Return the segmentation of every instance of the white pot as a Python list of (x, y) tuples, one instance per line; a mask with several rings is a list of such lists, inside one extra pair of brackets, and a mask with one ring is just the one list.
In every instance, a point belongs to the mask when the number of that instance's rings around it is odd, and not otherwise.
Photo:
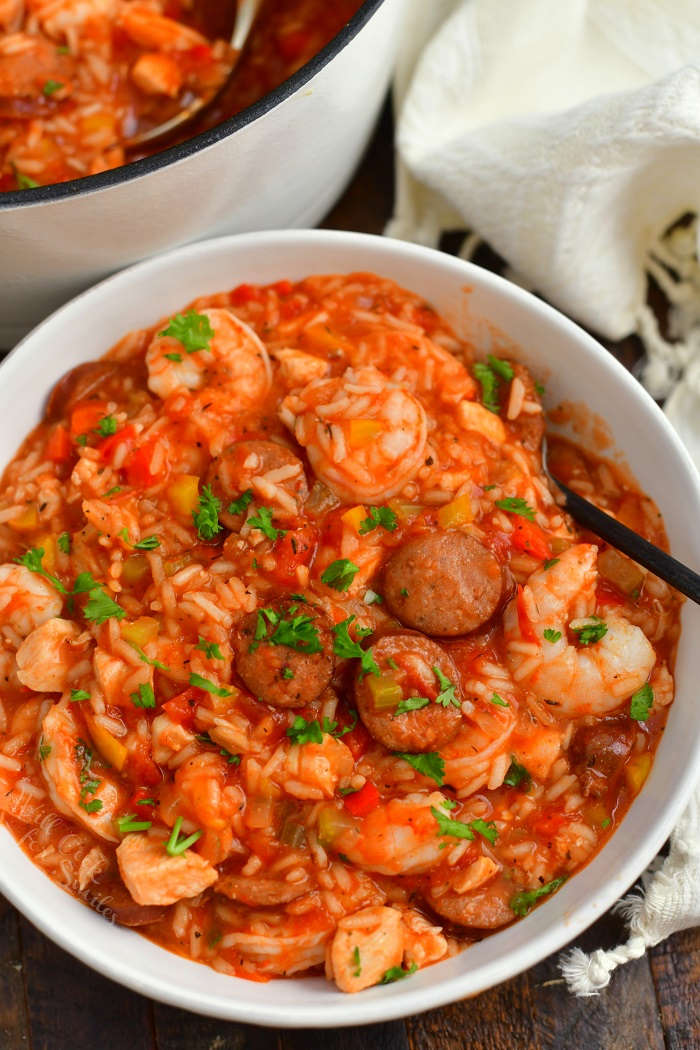
[[(522, 359), (547, 380), (546, 405), (553, 406), (565, 398), (580, 402), (608, 423), (615, 447), (621, 449), (643, 489), (657, 501), (664, 515), (673, 553), (694, 567), (700, 563), (700, 478), (670, 424), (646, 392), (616, 360), (580, 328), (530, 294), (496, 276), (461, 260), (410, 244), (358, 234), (321, 231), (290, 231), (250, 234), (193, 245), (121, 273), (74, 300), (38, 327), (0, 367), (0, 465), (5, 465), (41, 414), (47, 392), (67, 369), (100, 355), (130, 329), (150, 325), (201, 295), (228, 289), (240, 283), (297, 279), (312, 273), (373, 271), (393, 279), (424, 297), (482, 352), (490, 350), (495, 331), (519, 346)], [(322, 978), (298, 978), (261, 984), (229, 977), (165, 951), (134, 932), (112, 925), (64, 892), (31, 863), (7, 830), (0, 826), (0, 890), (46, 934), (89, 966), (141, 993), (193, 1011), (230, 1020), (274, 1026), (334, 1026), (386, 1021), (473, 995), (528, 968), (579, 935), (621, 896), (661, 847), (688, 800), (700, 773), (700, 711), (696, 698), (700, 674), (700, 608), (687, 601), (682, 612), (683, 628), (676, 665), (676, 698), (648, 780), (614, 835), (592, 862), (525, 919), (489, 937), (455, 957), (420, 971), (408, 980), (346, 996)]]
[(241, 114), (181, 145), (125, 167), (67, 183), (0, 195), (0, 347), (8, 347), (56, 307), (93, 282), (127, 265), (173, 247), (216, 234), (285, 227), (312, 226), (330, 209), (347, 183), (369, 139), (393, 69), (404, 0), (366, 0), (354, 18), (327, 47), (284, 84)]

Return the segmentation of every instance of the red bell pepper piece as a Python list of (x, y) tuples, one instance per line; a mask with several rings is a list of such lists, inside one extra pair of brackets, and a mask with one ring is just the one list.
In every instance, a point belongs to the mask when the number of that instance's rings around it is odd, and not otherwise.
[(540, 526), (535, 523), (523, 518), (518, 520), (511, 536), (512, 546), (542, 561), (547, 560), (553, 555), (546, 535)]
[(346, 796), (344, 800), (345, 807), (352, 816), (360, 818), (366, 816), (375, 809), (379, 804), (380, 798), (378, 790), (369, 780), (360, 790)]

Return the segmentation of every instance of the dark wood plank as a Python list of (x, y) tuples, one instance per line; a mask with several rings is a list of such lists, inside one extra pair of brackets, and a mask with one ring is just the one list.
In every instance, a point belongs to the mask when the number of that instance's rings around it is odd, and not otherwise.
[(651, 970), (655, 982), (662, 1023), (665, 1033), (667, 1050), (689, 1050), (700, 1047), (700, 928), (679, 933), (654, 948), (650, 953)]
[[(558, 955), (554, 955), (531, 970), (528, 975), (535, 1027), (542, 1050), (558, 1050), (562, 1048), (581, 1048), (587, 1050), (665, 1050), (664, 1036), (648, 956), (617, 969), (608, 989), (595, 997), (577, 998), (569, 993), (558, 969)], [(574, 943), (586, 951), (614, 946), (625, 938), (625, 930), (619, 918), (608, 913)]]
[(360, 165), (341, 199), (321, 223), (322, 228), (356, 231), (380, 235), (393, 210), (394, 182), (393, 128), (390, 105), (388, 100), (382, 112), (377, 128)]
[(9, 903), (0, 895), (0, 1047), (4, 1050), (26, 1050), (29, 1046), (29, 1031), (23, 979), (23, 967), (19, 934), (18, 915)]
[(389, 1023), (359, 1027), (328, 1030), (321, 1033), (317, 1030), (288, 1030), (280, 1032), (280, 1050), (314, 1050), (322, 1045), (323, 1050), (411, 1050), (403, 1021)]
[(213, 1019), (206, 1018), (156, 1003), (154, 1007), (154, 1021), (155, 1043), (158, 1050), (278, 1050), (278, 1033), (274, 1030), (235, 1024)]
[(411, 1050), (499, 1050), (542, 1050), (533, 1021), (533, 1006), (527, 974), (523, 974), (476, 997), (408, 1019), (406, 1024)]
[(146, 999), (120, 987), (95, 973), (53, 944), (22, 917), (20, 929), (25, 968), (27, 1001), (32, 1050), (107, 1050), (154, 1050), (152, 1004)]

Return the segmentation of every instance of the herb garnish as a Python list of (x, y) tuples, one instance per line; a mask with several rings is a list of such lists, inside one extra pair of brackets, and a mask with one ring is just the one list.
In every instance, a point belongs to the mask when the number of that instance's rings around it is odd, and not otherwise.
[(559, 563), (560, 559), (558, 558), (547, 559), (543, 564), (543, 569), (547, 570)]
[(498, 414), (500, 407), (498, 396), (499, 382), (498, 378), (491, 368), (486, 364), (482, 362), (476, 362), (473, 367), (474, 376), (480, 384), (482, 389), (482, 400), (484, 407), (493, 412)]
[(221, 531), (222, 527), (219, 522), (218, 513), (221, 508), (221, 502), (213, 493), (210, 486), (204, 485), (201, 491), (197, 510), (192, 512), (193, 521), (200, 539), (210, 542)]
[(543, 632), (543, 636), (545, 640), (553, 644), (560, 640), (562, 636), (561, 631), (556, 630), (552, 628), (545, 628)]
[(57, 539), (57, 546), (64, 554), (70, 554), (71, 548), (71, 535), (67, 532), (62, 532)]
[(195, 648), (205, 654), (208, 659), (212, 659), (223, 660), (224, 658), (222, 654), (218, 643), (209, 642), (201, 636), (198, 636), (198, 642)]
[(379, 983), (382, 984), (386, 984), (391, 983), (409, 976), (416, 972), (418, 968), (417, 963), (413, 962), (410, 966), (408, 970), (404, 970), (402, 966), (393, 967), (387, 970), (382, 977)]
[(598, 642), (607, 634), (608, 629), (606, 623), (596, 616), (592, 616), (585, 624), (578, 625), (575, 627), (570, 625), (572, 630), (577, 636), (580, 645), (585, 646)]
[(107, 415), (100, 419), (95, 429), (100, 436), (104, 438), (114, 435), (117, 430), (117, 421), (113, 415)]
[(125, 615), (125, 610), (115, 602), (101, 586), (93, 586), (88, 592), (88, 599), (83, 611), (85, 618), (100, 625), (112, 618), (119, 620), (123, 619)]
[(321, 575), (321, 582), (334, 589), (340, 592), (344, 592), (348, 590), (355, 576), (359, 571), (359, 567), (351, 561), (347, 559), (339, 559), (332, 562), (324, 571)]
[(130, 694), (130, 698), (133, 705), (138, 708), (152, 709), (156, 707), (155, 695), (152, 686), (148, 683), (141, 683), (136, 691)]
[(117, 818), (116, 823), (119, 833), (123, 835), (128, 833), (144, 831), (149, 829), (152, 825), (152, 821), (140, 820), (136, 820), (136, 814), (129, 813)]
[(521, 891), (513, 896), (509, 902), (510, 907), (517, 916), (522, 917), (527, 915), (537, 901), (542, 897), (552, 893), (562, 885), (566, 880), (568, 876), (561, 876), (552, 880), (548, 883), (531, 891)]
[(183, 818), (179, 817), (175, 820), (170, 837), (165, 845), (166, 852), (171, 856), (180, 856), (202, 836), (203, 832), (200, 830), (196, 831), (183, 840), (180, 840), (180, 832), (183, 822)]
[(420, 710), (430, 704), (430, 700), (425, 697), (414, 696), (400, 701), (397, 706), (394, 713), (394, 717), (404, 713), (416, 710)]
[(224, 698), (233, 695), (231, 691), (223, 687), (218, 687), (215, 684), (196, 673), (191, 673), (189, 677), (189, 684), (194, 687), (199, 688), (213, 695)]
[(507, 512), (525, 517), (529, 521), (533, 522), (535, 518), (535, 511), (523, 498), (517, 497), (507, 497), (500, 500), (495, 500), (495, 506)]
[(418, 753), (407, 753), (393, 752), (396, 756), (405, 761), (421, 774), (435, 781), (438, 786), (442, 786), (444, 782), (444, 761), (440, 755), (436, 752)]
[(323, 733), (320, 725), (317, 720), (307, 721), (301, 716), (295, 716), (293, 724), (287, 730), (286, 735), (291, 739), (294, 744), (301, 745), (308, 743), (315, 743), (319, 744), (323, 742)]
[(435, 700), (436, 703), (446, 708), (451, 705), (458, 708), (461, 706), (459, 701), (455, 694), (456, 687), (442, 672), (438, 666), (433, 666), (432, 670), (437, 678), (441, 690)]
[(395, 531), (397, 527), (397, 516), (394, 511), (387, 507), (370, 506), (368, 509), (368, 516), (361, 521), (359, 525), (358, 531), (360, 535), (364, 535), (372, 531), (379, 526), (390, 532)]
[[(271, 607), (258, 610), (255, 634), (255, 639), (249, 647), (249, 652), (254, 652), (259, 646), (262, 641), (274, 645), (283, 645), (308, 655), (323, 651), (318, 630), (309, 614), (301, 613), (285, 619)], [(268, 636), (268, 625), (275, 629)]]
[(358, 946), (355, 946), (352, 956), (353, 962), (355, 969), (353, 975), (355, 977), (361, 976), (362, 970), (360, 951)]
[(653, 703), (654, 697), (653, 690), (648, 682), (633, 694), (630, 700), (630, 717), (635, 720), (640, 721), (646, 721), (649, 715)]
[(159, 336), (169, 336), (178, 340), (183, 346), (188, 354), (201, 350), (210, 348), (210, 341), (215, 334), (208, 317), (203, 314), (198, 314), (195, 310), (191, 309), (184, 314), (176, 314), (170, 321), (166, 329), (160, 332)]
[[(332, 628), (334, 635), (334, 654), (343, 659), (360, 659), (362, 674), (371, 673), (378, 676), (380, 672), (370, 650), (363, 650), (358, 641), (353, 641), (349, 634), (349, 628), (355, 619), (353, 615)], [(362, 637), (366, 637), (368, 632), (361, 628), (356, 628), (357, 633)]]
[(49, 78), (44, 84), (42, 88), (42, 93), (48, 98), (64, 87), (63, 83)]
[(246, 523), (251, 527), (259, 529), (270, 540), (274, 541), (280, 536), (286, 535), (286, 530), (278, 529), (272, 525), (272, 521), (273, 513), (271, 509), (266, 507), (259, 507), (257, 515), (250, 515)]
[(245, 491), (228, 505), (227, 510), (229, 514), (237, 515), (242, 514), (253, 500), (254, 496), (252, 489), (249, 489)]
[(99, 799), (86, 800), (88, 795), (94, 795), (101, 783), (101, 779), (96, 779), (91, 768), (93, 752), (86, 742), (79, 738), (75, 746), (75, 754), (81, 766), (79, 778), (82, 786), (80, 792), (79, 805), (89, 814), (98, 813), (103, 807), (103, 802)]
[(490, 703), (496, 706), (504, 707), (508, 707), (510, 706), (509, 702), (505, 700), (497, 693), (493, 693), (490, 699)]
[(531, 780), (529, 772), (523, 765), (519, 764), (513, 755), (511, 755), (511, 764), (504, 778), (504, 784), (515, 787), (522, 785), (524, 790), (528, 790)]
[(85, 701), (90, 699), (90, 693), (85, 690), (71, 689), (70, 696), (70, 702), (80, 702)]

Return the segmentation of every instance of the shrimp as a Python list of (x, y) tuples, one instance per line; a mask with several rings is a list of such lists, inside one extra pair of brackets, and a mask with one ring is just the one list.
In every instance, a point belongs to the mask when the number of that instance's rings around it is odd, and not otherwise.
[(51, 618), (59, 616), (63, 606), (63, 600), (52, 584), (40, 576), (21, 565), (7, 563), (0, 565), (0, 632), (7, 634), (6, 627), (16, 637), (25, 638), (35, 629)]
[(153, 95), (163, 94), (171, 98), (176, 98), (182, 88), (183, 75), (176, 61), (166, 54), (156, 52), (142, 54), (133, 65), (130, 72), (131, 79), (138, 88), (146, 94)]
[(321, 744), (311, 742), (300, 745), (282, 745), (285, 753), (283, 764), (272, 775), (272, 779), (278, 781), (287, 794), (299, 799), (308, 800), (319, 800), (325, 798), (332, 799), (338, 786), (348, 782), (354, 767), (353, 755), (347, 746), (341, 741), (328, 734), (324, 734)]
[(438, 835), (438, 824), (431, 809), (444, 805), (444, 798), (438, 791), (428, 795), (416, 794), (394, 799), (380, 805), (354, 827), (345, 829), (333, 838), (331, 849), (344, 855), (352, 863), (366, 870), (388, 875), (424, 873), (442, 862), (448, 861), (451, 854), (459, 845), (458, 840), (446, 842), (444, 836)]
[(349, 363), (356, 368), (371, 364), (386, 374), (394, 375), (401, 385), (416, 394), (434, 396), (436, 392), (442, 401), (454, 405), (476, 396), (477, 388), (474, 380), (456, 356), (434, 342), (429, 338), (414, 331), (403, 332), (393, 328), (384, 327), (348, 348), (347, 355)]
[(55, 616), (35, 629), (23, 641), (16, 653), (17, 677), (23, 685), (37, 692), (63, 692), (67, 687), (71, 670), (84, 651), (85, 646), (83, 641), (79, 641), (80, 631), (75, 623)]
[(0, 28), (7, 33), (13, 33), (19, 29), (22, 23), (22, 19), (24, 14), (24, 0), (0, 0)]
[(378, 906), (365, 908), (341, 919), (327, 953), (327, 969), (340, 990), (349, 993), (357, 992), (379, 983), (388, 971), (400, 966), (404, 955), (405, 932), (400, 912), (391, 907)]
[(432, 924), (422, 915), (411, 908), (402, 913), (402, 919), (405, 929), (405, 940), (404, 951), (405, 961), (410, 965), (414, 964), (421, 968), (441, 959), (446, 955), (448, 946), (441, 927)]
[(306, 451), (313, 470), (341, 499), (351, 501), (380, 502), (398, 494), (415, 476), (422, 464), (427, 438), (426, 414), (420, 402), (410, 393), (389, 383), (384, 375), (371, 366), (348, 370), (340, 377), (316, 380), (285, 398), (280, 409), (280, 417)]
[(183, 51), (209, 44), (209, 41), (193, 28), (158, 13), (145, 4), (132, 3), (125, 6), (121, 18), (121, 25), (128, 36), (140, 47), (162, 51)]
[(133, 833), (125, 836), (116, 851), (117, 861), (122, 878), (134, 901), (140, 905), (170, 905), (182, 899), (195, 897), (217, 881), (218, 873), (210, 863), (190, 848), (177, 856), (171, 856), (166, 852), (164, 839), (154, 835)]
[(326, 947), (333, 934), (334, 921), (320, 908), (309, 910), (300, 915), (291, 915), (271, 909), (253, 911), (248, 907), (222, 901), (217, 907), (217, 916), (227, 929), (218, 946), (221, 951), (232, 951), (245, 971), (270, 975), (291, 975), (324, 963)]
[(234, 837), (240, 826), (240, 815), (246, 803), (241, 789), (235, 785), (227, 785), (228, 772), (232, 768), (224, 757), (212, 752), (206, 752), (188, 759), (176, 770), (173, 784), (167, 784), (162, 788), (160, 815), (167, 824), (173, 824), (179, 815), (185, 818), (184, 831), (202, 830), (203, 834), (198, 843), (198, 852), (214, 865), (220, 863), (229, 856), (234, 846)]
[[(225, 410), (229, 415), (254, 406), (266, 395), (271, 383), (271, 367), (266, 348), (251, 328), (226, 309), (208, 309), (202, 311), (214, 332), (206, 348), (184, 353), (182, 343), (172, 336), (164, 335), (162, 331), (154, 337), (146, 353), (149, 389), (160, 398), (164, 399), (179, 391), (206, 391), (206, 403)], [(167, 354), (180, 359), (173, 360)]]
[[(505, 610), (504, 621), (507, 660), (515, 681), (542, 699), (554, 704), (560, 712), (571, 717), (590, 714), (601, 715), (617, 708), (647, 681), (656, 659), (654, 649), (641, 629), (631, 624), (618, 612), (610, 611), (604, 621), (589, 619), (596, 609), (595, 596), (597, 547), (589, 544), (579, 544), (562, 553), (555, 565), (532, 574), (519, 597), (513, 600)], [(606, 630), (599, 639), (586, 646), (569, 643), (567, 631), (597, 625)], [(552, 632), (553, 642), (545, 638), (544, 631)]]
[(95, 769), (92, 750), (81, 732), (77, 718), (69, 702), (64, 700), (50, 708), (42, 723), (42, 744), (46, 754), (41, 767), (52, 801), (59, 811), (77, 821), (92, 833), (110, 842), (119, 841), (114, 829), (114, 818), (124, 807), (128, 798), (127, 787), (97, 759)]

